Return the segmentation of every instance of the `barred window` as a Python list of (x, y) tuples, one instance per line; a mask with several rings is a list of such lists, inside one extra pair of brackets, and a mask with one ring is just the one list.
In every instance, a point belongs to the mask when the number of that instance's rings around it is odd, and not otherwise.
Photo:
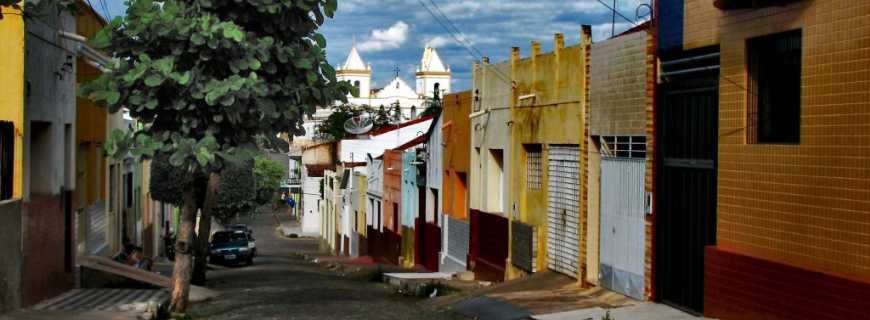
[(617, 158), (630, 158), (641, 159), (646, 158), (646, 136), (600, 136), (601, 156)]
[(528, 190), (541, 190), (542, 182), (542, 147), (538, 144), (532, 144), (528, 145), (523, 145), (526, 153), (527, 166), (526, 171), (527, 175), (526, 179)]
[(12, 122), (0, 121), (0, 201), (12, 198), (13, 176), (14, 142), (14, 126)]

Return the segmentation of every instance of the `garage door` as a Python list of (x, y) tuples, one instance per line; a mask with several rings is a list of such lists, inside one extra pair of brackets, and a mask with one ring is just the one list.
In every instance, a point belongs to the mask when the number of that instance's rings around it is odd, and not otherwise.
[(548, 266), (551, 270), (568, 275), (576, 278), (578, 273), (579, 247), (579, 216), (580, 182), (580, 156), (579, 147), (575, 145), (553, 145), (549, 150), (548, 219), (547, 252)]
[(644, 293), (645, 224), (644, 215), (644, 197), (645, 159), (602, 158), (601, 166), (600, 248), (600, 281), (603, 286), (631, 297), (642, 300)]

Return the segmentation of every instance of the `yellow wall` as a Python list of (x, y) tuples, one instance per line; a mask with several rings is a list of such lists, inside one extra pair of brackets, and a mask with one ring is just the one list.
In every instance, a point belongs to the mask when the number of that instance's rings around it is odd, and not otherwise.
[(13, 122), (15, 129), (15, 134), (13, 198), (22, 198), (23, 158), (24, 112), (24, 59), (25, 49), (24, 40), (25, 31), (23, 17), (19, 15), (20, 11), (7, 7), (2, 7), (4, 17), (0, 21), (0, 58), (0, 91), (0, 120)]
[[(586, 78), (588, 62), (588, 50), (591, 39), (589, 32), (581, 34), (581, 44), (564, 48), (564, 37), (560, 34), (555, 35), (554, 53), (540, 54), (540, 44), (533, 42), (531, 57), (521, 60), (519, 50), (515, 48), (512, 55), (512, 81), (516, 84), (511, 103), (511, 161), (513, 165), (508, 168), (511, 184), (508, 197), (512, 209), (515, 205), (518, 212), (509, 216), (513, 219), (518, 217), (521, 222), (535, 227), (538, 244), (536, 265), (542, 270), (547, 264), (546, 245), (547, 241), (548, 183), (548, 146), (555, 144), (578, 145), (584, 155), (586, 140), (585, 116), (587, 101)], [(526, 181), (528, 169), (524, 144), (540, 144), (542, 148), (541, 178), (542, 184), (540, 190), (529, 190)], [(581, 239), (578, 244), (580, 255), (578, 280), (585, 276), (585, 242)], [(580, 234), (585, 234), (585, 216), (586, 207), (581, 198), (577, 205), (581, 208)], [(511, 265), (507, 277), (511, 279), (523, 273)], [(585, 195), (585, 175), (581, 175), (581, 195)], [(519, 101), (519, 97), (533, 94), (535, 98)], [(581, 169), (585, 164), (585, 160), (581, 160)]]
[[(79, 97), (76, 100), (76, 137), (77, 167), (76, 178), (86, 180), (77, 183), (76, 194), (76, 200), (84, 199), (84, 203), (78, 203), (79, 207), (86, 208), (100, 201), (106, 200), (105, 188), (103, 186), (108, 170), (101, 148), (108, 136), (107, 127), (107, 109), (96, 105), (90, 100)], [(97, 14), (86, 4), (79, 0), (78, 5), (82, 13), (76, 16), (76, 33), (89, 39), (106, 24), (101, 17)], [(76, 60), (77, 67), (76, 80), (78, 86), (95, 79), (101, 74), (100, 70), (87, 63), (81, 57)]]
[(357, 186), (356, 187), (358, 193), (359, 199), (357, 200), (358, 208), (356, 209), (358, 213), (355, 220), (356, 228), (357, 232), (363, 236), (367, 234), (366, 209), (368, 200), (367, 193), (367, 187), (368, 181), (366, 175), (355, 173)]

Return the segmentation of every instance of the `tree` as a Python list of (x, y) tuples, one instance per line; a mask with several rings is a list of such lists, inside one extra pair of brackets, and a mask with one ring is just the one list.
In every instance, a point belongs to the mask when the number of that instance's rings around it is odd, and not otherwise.
[(216, 193), (217, 198), (213, 214), (218, 223), (226, 225), (232, 222), (235, 217), (242, 213), (250, 212), (256, 208), (258, 198), (256, 195), (256, 179), (254, 173), (254, 161), (248, 161), (231, 165), (226, 167), (221, 174), (222, 181)]
[(427, 98), (425, 102), (426, 109), (420, 114), (420, 118), (421, 117), (438, 114), (442, 108), (442, 103), (440, 98), (437, 94), (432, 98)]
[(347, 134), (344, 129), (344, 125), (346, 121), (365, 112), (364, 108), (360, 107), (356, 107), (348, 104), (342, 104), (333, 107), (333, 112), (323, 122), (318, 125), (317, 130), (318, 134), (327, 136), (334, 140), (340, 140), (345, 138)]
[[(295, 135), (302, 132), (302, 114), (312, 114), (317, 106), (331, 105), (336, 101), (344, 101), (353, 88), (349, 83), (336, 81), (334, 69), (325, 60), (325, 38), (315, 31), (327, 17), (333, 17), (338, 0), (203, 0), (181, 1), (129, 0), (126, 15), (115, 19), (91, 39), (94, 46), (115, 56), (113, 69), (82, 87), (81, 94), (108, 107), (113, 114), (124, 107), (144, 125), (134, 132), (114, 132), (105, 146), (109, 154), (118, 157), (130, 154), (136, 157), (150, 157), (159, 151), (169, 155), (169, 164), (186, 172), (182, 196), (183, 212), (176, 244), (176, 258), (173, 272), (170, 311), (183, 313), (187, 306), (191, 272), (191, 255), (193, 227), (198, 208), (202, 210), (200, 234), (207, 234), (222, 170), (227, 166), (251, 160), (257, 153), (256, 136), (276, 136), (280, 131)], [(199, 188), (206, 189), (203, 197), (195, 191)]]
[(282, 164), (265, 156), (261, 155), (254, 159), (253, 173), (256, 191), (256, 204), (263, 205), (272, 202), (280, 189), (283, 178), (287, 176), (287, 171)]

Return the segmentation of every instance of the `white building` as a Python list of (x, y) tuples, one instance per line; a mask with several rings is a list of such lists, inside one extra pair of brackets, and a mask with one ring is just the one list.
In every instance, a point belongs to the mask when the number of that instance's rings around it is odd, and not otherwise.
[(349, 103), (356, 105), (367, 105), (377, 109), (382, 105), (387, 111), (392, 112), (392, 106), (398, 103), (402, 114), (401, 121), (414, 119), (424, 110), (426, 98), (434, 98), (436, 91), (440, 97), (450, 92), (451, 84), (451, 72), (449, 67), (444, 64), (434, 48), (426, 47), (416, 71), (416, 88), (412, 88), (402, 78), (397, 75), (387, 84), (380, 88), (372, 88), (372, 70), (371, 65), (364, 62), (355, 46), (351, 50), (346, 61), (337, 71), (337, 77), (339, 81), (348, 81), (359, 89), (359, 97), (349, 96)]

